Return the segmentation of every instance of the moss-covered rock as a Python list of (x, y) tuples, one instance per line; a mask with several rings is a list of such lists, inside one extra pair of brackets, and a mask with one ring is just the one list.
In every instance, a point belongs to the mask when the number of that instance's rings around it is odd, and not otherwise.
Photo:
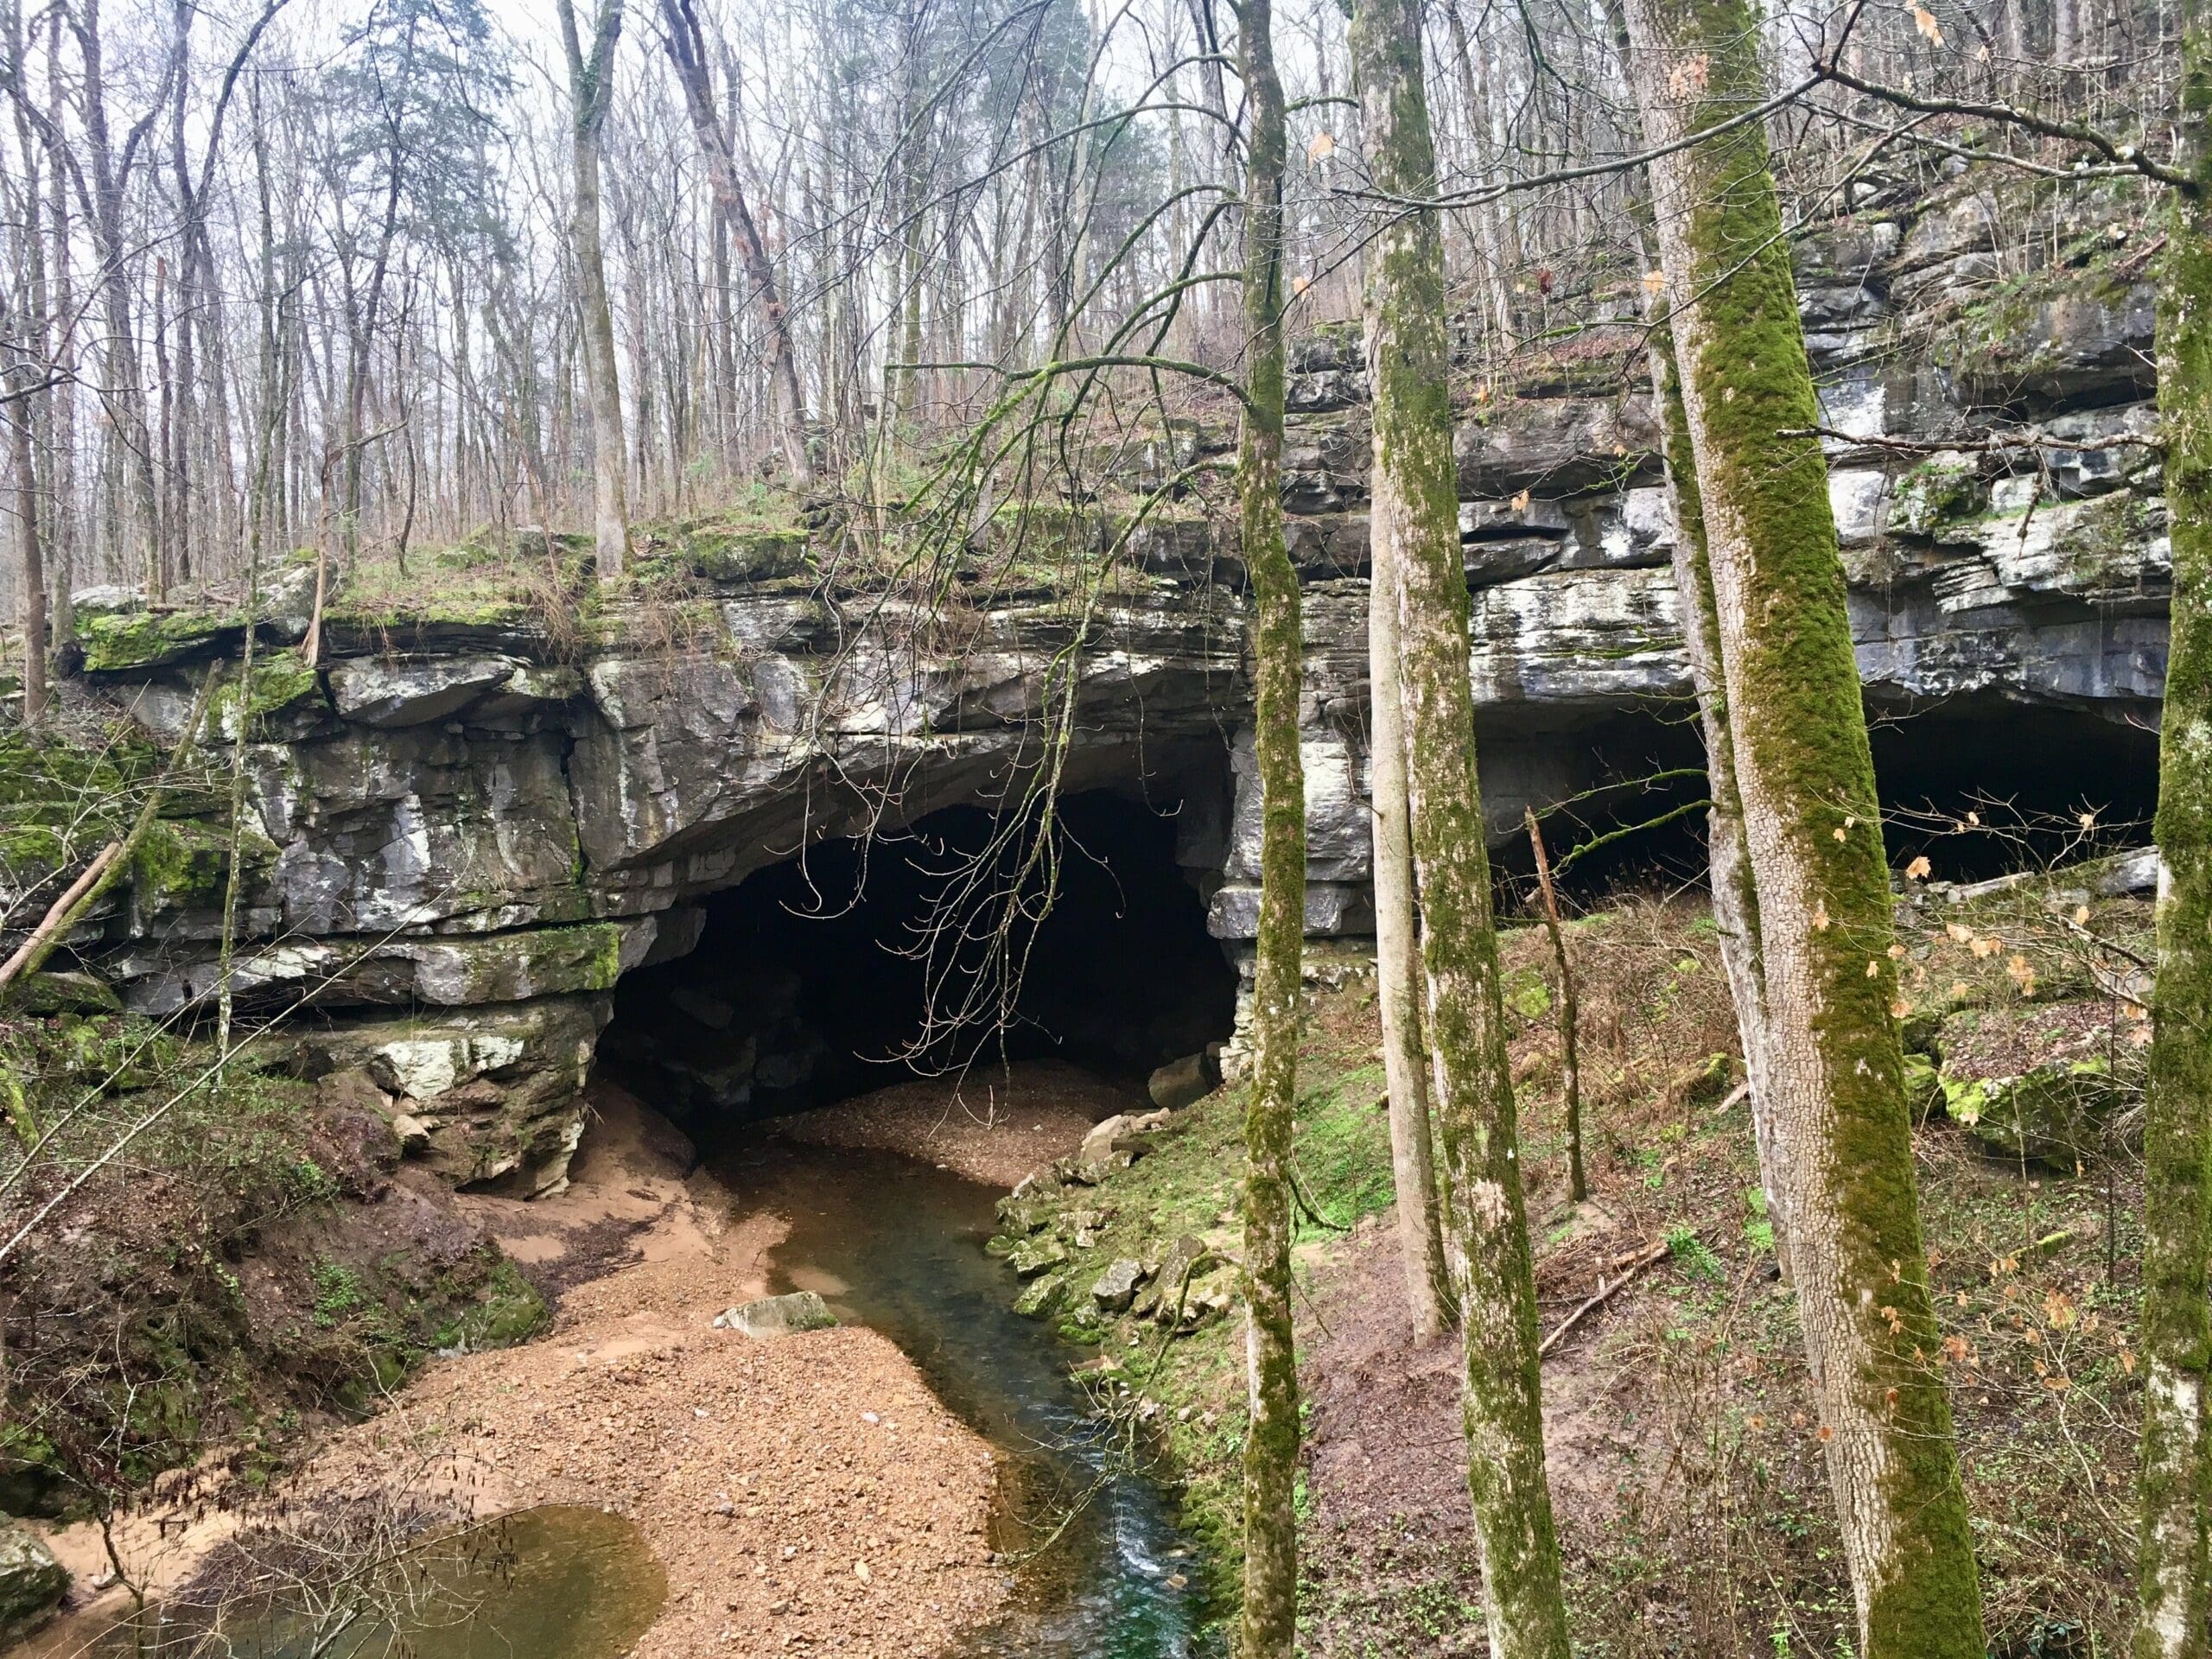
[(1058, 1309), (1071, 1274), (1065, 1271), (1045, 1273), (1031, 1281), (1016, 1298), (1012, 1306), (1013, 1311), (1022, 1317), (1038, 1319), (1048, 1318)]
[(2107, 1062), (2100, 1057), (2041, 1065), (2018, 1076), (1995, 1077), (1939, 1076), (1946, 1114), (1980, 1140), (1997, 1151), (2068, 1173), (2103, 1149), (2106, 1125), (2125, 1096)]
[(120, 1000), (110, 987), (92, 975), (76, 971), (48, 969), (32, 976), (21, 988), (15, 998), (16, 1011), (35, 1016), (69, 1014), (118, 1014), (123, 1010)]
[(212, 698), (208, 732), (226, 742), (235, 741), (241, 733), (241, 704), (245, 706), (256, 739), (288, 738), (304, 735), (330, 709), (320, 675), (303, 663), (297, 652), (287, 648), (256, 657), (250, 701), (243, 696), (235, 677), (226, 679)]
[(244, 621), (237, 613), (196, 610), (163, 611), (86, 612), (78, 618), (78, 640), (83, 651), (85, 671), (95, 674), (122, 674), (169, 666), (208, 657), (236, 645), (244, 639)]
[(2093, 590), (2138, 587), (2146, 573), (2145, 549), (2163, 531), (2164, 516), (2156, 503), (2124, 489), (2075, 505), (2066, 514), (2052, 546), (2072, 587)]
[(804, 532), (795, 529), (780, 531), (734, 528), (710, 524), (690, 527), (679, 534), (675, 551), (681, 566), (705, 581), (719, 585), (735, 585), (798, 575), (805, 567), (807, 543)]
[[(135, 927), (142, 931), (157, 926), (159, 918), (220, 905), (227, 885), (232, 840), (229, 829), (197, 818), (153, 823), (135, 853), (130, 870)], [(252, 828), (250, 818), (240, 823), (238, 842), (248, 880), (267, 875), (277, 855), (275, 845)]]
[(1890, 525), (1896, 531), (1911, 536), (1936, 537), (1946, 524), (1974, 517), (1986, 509), (1990, 495), (1974, 460), (1962, 454), (1948, 453), (1930, 457), (1897, 479), (1891, 500)]
[(25, 1528), (11, 1525), (0, 1529), (0, 1642), (18, 1638), (43, 1621), (66, 1594), (70, 1577), (45, 1545)]

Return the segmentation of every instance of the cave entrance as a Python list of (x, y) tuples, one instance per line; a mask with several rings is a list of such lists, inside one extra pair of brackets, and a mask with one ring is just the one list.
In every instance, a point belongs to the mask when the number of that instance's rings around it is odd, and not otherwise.
[(684, 957), (625, 976), (599, 1052), (611, 1071), (693, 1133), (832, 1103), (917, 1075), (955, 1071), (964, 1064), (1056, 1058), (1140, 1090), (1152, 1069), (1228, 1037), (1233, 1026), (1236, 973), (1207, 929), (1198, 866), (1178, 863), (1192, 855), (1185, 803), (1093, 790), (1061, 796), (1044, 847), (1031, 825), (1014, 833), (984, 807), (953, 805), (873, 836), (826, 840), (709, 898), (698, 945)]
[[(1924, 854), (1933, 879), (1968, 882), (2149, 843), (2158, 789), (2158, 735), (2152, 727), (2089, 710), (1964, 696), (1904, 709), (1869, 706), (1869, 728), (1890, 865), (1900, 869)], [(1562, 888), (1584, 909), (1602, 905), (1614, 890), (1669, 890), (1702, 884), (1706, 868), (1704, 749), (1692, 706), (1653, 704), (1560, 730), (1507, 729), (1481, 736), (1484, 795), (1497, 866), (1513, 895), (1533, 890), (1533, 861), (1520, 819), (1524, 804), (1536, 806)]]
[(2158, 739), (2154, 728), (2093, 712), (2054, 707), (2028, 707), (1993, 698), (1958, 697), (1900, 716), (1870, 709), (1870, 738), (1885, 810), (1888, 851), (1894, 868), (1925, 855), (1935, 879), (1968, 882), (2150, 842), (2158, 785)]

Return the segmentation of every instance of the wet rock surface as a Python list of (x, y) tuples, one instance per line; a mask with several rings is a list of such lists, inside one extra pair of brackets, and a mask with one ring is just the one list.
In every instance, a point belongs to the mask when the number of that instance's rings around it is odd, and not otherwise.
[(839, 1322), (818, 1294), (804, 1290), (759, 1299), (730, 1308), (715, 1317), (712, 1324), (760, 1341), (835, 1327)]

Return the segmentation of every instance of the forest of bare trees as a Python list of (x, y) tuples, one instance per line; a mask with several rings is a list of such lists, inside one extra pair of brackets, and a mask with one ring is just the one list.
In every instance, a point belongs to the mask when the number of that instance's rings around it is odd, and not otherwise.
[(1454, 427), (1508, 387), (1596, 371), (1651, 398), (1666, 433), (1678, 575), (1707, 746), (1717, 903), (1763, 1179), (1796, 1298), (1866, 1659), (1982, 1654), (1974, 1537), (1956, 1461), (1895, 1020), (1900, 948), (1789, 238), (1872, 192), (1932, 184), (1972, 166), (2038, 183), (2021, 237), (2056, 236), (2065, 192), (2108, 191), (2115, 215), (2167, 215), (2169, 286), (2159, 320), (2170, 487), (2175, 493), (2158, 1019), (2150, 1061), (2143, 1658), (2206, 1650), (2212, 1133), (2207, 1133), (2203, 427), (2211, 397), (2203, 122), (2212, 114), (2212, 48), (2201, 0), (1853, 0), (1763, 11), (1739, 0), (274, 0), (223, 7), (0, 0), (0, 415), (25, 713), (70, 637), (72, 594), (97, 585), (237, 594), (269, 550), (312, 546), (345, 569), (461, 540), (589, 531), (600, 577), (612, 580), (655, 521), (740, 508), (857, 537), (904, 512), (963, 537), (1008, 496), (1090, 499), (1106, 471), (1045, 427), (1120, 438), (1205, 410), (1241, 426), (1236, 477), (1265, 803), (1243, 1283), (1250, 1331), (1243, 1651), (1253, 1659), (1293, 1651), (1300, 1584), (1294, 1513), (1300, 1412), (1290, 1245), (1304, 863), (1298, 579), (1283, 545), (1286, 365), (1316, 326), (1359, 321), (1372, 410), (1373, 728), (1382, 974), (1410, 1319), (1416, 1330), (1457, 1325), (1465, 1360), (1465, 1446), (1492, 1652), (1564, 1659), (1569, 1618), (1547, 1481), (1536, 1313), (1468, 683), (1468, 605), (1454, 486)]
[[(13, 585), (28, 618), (25, 571), (42, 572), (56, 639), (67, 636), (72, 588), (143, 582), (157, 595), (240, 575), (251, 520), (271, 550), (315, 543), (403, 559), (410, 547), (592, 518), (596, 381), (617, 380), (627, 511), (642, 522), (808, 487), (896, 495), (912, 486), (916, 447), (984, 407), (1003, 373), (1096, 348), (1143, 302), (1156, 307), (1162, 354), (1225, 365), (1240, 353), (1233, 269), (1243, 112), (1229, 13), (1211, 3), (817, 4), (728, 10), (690, 0), (601, 9), (577, 24), (591, 60), (567, 60), (555, 17), (461, 0), (176, 7), (10, 2), (0, 27), (7, 98), (0, 219)], [(1424, 12), (1456, 350), (1477, 363), (1557, 351), (1586, 325), (1632, 314), (1642, 259), (1623, 213), (1636, 124), (1603, 9), (1451, 1)], [(1779, 84), (1812, 79), (1826, 29), (1854, 77), (2074, 111), (2158, 143), (2172, 71), (2152, 10), (2061, 2), (2054, 10), (1868, 7), (1783, 16), (1769, 40)], [(1387, 200), (1362, 161), (1341, 12), (1319, 0), (1276, 21), (1291, 128), (1286, 207), (1291, 327), (1356, 315), (1360, 251)], [(1831, 84), (1780, 112), (1790, 211), (1815, 219), (1866, 178), (1944, 167), (1956, 126)], [(588, 129), (596, 182), (587, 207), (576, 137)], [(601, 352), (594, 291), (603, 288), (613, 351)], [(575, 257), (586, 219), (604, 259)]]

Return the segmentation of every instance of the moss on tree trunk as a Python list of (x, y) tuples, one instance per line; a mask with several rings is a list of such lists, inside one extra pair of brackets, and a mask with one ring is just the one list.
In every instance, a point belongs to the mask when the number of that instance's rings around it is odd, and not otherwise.
[(1747, 849), (1718, 638), (1719, 625), (1694, 454), (1669, 321), (1662, 297), (1653, 308), (1652, 340), (1655, 395), (1660, 401), (1667, 474), (1676, 528), (1673, 560), (1678, 604), (1707, 756), (1708, 793), (1707, 842), (1710, 888), (1715, 924), (1744, 1053), (1764, 1197), (1783, 1271), (1788, 1275), (1786, 1213), (1783, 1196), (1764, 1173), (1772, 1167), (1766, 1073), (1768, 1026), (1759, 941), (1758, 899)]
[(2212, 11), (2204, 0), (2184, 0), (2179, 160), (2199, 188), (2194, 197), (2177, 192), (2171, 211), (2158, 317), (2158, 366), (2173, 564), (2171, 643), (2164, 692), (2156, 836), (2162, 857), (2157, 915), (2157, 960), (2145, 1116), (2145, 1226), (2141, 1337), (2145, 1376), (2135, 1659), (2196, 1659), (2206, 1653), (2208, 1614), (2206, 1393), (2212, 1378), (2212, 1313), (2208, 1311), (2208, 1268), (2212, 1267)]
[[(1455, 1272), (1465, 1349), (1463, 1411), (1491, 1653), (1500, 1659), (1565, 1659), (1569, 1650), (1554, 1522), (1545, 1476), (1535, 1308), (1474, 742), (1469, 660), (1469, 601), (1459, 538), (1442, 257), (1434, 213), (1409, 210), (1388, 219), (1370, 248), (1368, 348), (1374, 401), (1375, 540), (1389, 544), (1395, 569), (1412, 842), (1419, 889), (1433, 1098), (1449, 1191), (1446, 1243)], [(1362, 0), (1350, 35), (1370, 166), (1378, 187), (1405, 197), (1434, 194), (1434, 157), (1424, 96), (1418, 0)]]
[(1411, 841), (1402, 690), (1399, 682), (1397, 524), (1403, 512), (1397, 474), (1377, 465), (1371, 476), (1370, 585), (1369, 600), (1370, 771), (1379, 1015), (1382, 1027), (1400, 1251), (1411, 1319), (1417, 1341), (1435, 1337), (1455, 1317), (1450, 1275), (1443, 1245), (1420, 1001), (1421, 969)]
[[(1767, 1028), (1764, 1179), (1783, 1201), (1801, 1317), (1866, 1659), (1984, 1654), (1978, 1586), (1922, 1239), (1897, 1021), (1891, 898), (1824, 459), (1815, 441), (1778, 436), (1819, 423), (1763, 125), (1749, 124), (1652, 163), (1653, 201), (1705, 532), (1726, 715), (1757, 912)], [(1758, 15), (1745, 0), (1632, 0), (1628, 8), (1646, 139), (1658, 146), (1727, 118), (1764, 95)]]
[(1239, 0), (1240, 67), (1249, 98), (1244, 254), (1246, 397), (1238, 474), (1243, 556), (1254, 586), (1255, 751), (1262, 795), (1262, 894), (1256, 952), (1253, 1026), (1255, 1057), (1246, 1124), (1248, 1168), (1243, 1193), (1243, 1285), (1247, 1312), (1249, 1424), (1243, 1458), (1245, 1565), (1239, 1651), (1244, 1659), (1288, 1659), (1294, 1647), (1297, 1566), (1294, 1490), (1300, 1430), (1292, 1304), (1290, 1163), (1294, 1125), (1298, 1015), (1302, 982), (1306, 860), (1303, 776), (1299, 727), (1301, 661), (1300, 595), (1284, 538), (1280, 486), (1285, 404), (1281, 199), (1286, 145), (1284, 102), (1272, 54), (1269, 0)]

